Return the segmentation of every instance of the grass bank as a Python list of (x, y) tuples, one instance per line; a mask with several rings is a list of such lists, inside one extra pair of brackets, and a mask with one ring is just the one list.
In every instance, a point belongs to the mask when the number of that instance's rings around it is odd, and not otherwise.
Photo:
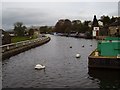
[(36, 37), (32, 37), (30, 38), (29, 36), (25, 36), (21, 37), (19, 36), (15, 36), (17, 37), (12, 37), (11, 39), (11, 43), (14, 43), (27, 40), (36, 39)]

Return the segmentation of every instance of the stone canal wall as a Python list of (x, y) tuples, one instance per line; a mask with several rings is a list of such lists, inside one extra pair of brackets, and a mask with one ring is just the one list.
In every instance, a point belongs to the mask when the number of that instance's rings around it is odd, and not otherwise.
[(50, 42), (50, 37), (43, 37), (39, 38), (31, 40), (23, 41), (15, 43), (9, 44), (4, 45), (0, 46), (1, 49), (2, 47), (2, 60), (3, 60), (15, 55), (25, 51), (35, 47), (38, 46), (42, 45), (43, 44), (48, 42), (49, 40)]

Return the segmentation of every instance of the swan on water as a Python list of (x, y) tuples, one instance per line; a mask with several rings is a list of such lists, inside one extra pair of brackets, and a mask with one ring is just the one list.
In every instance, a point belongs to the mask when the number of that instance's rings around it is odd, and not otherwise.
[(80, 58), (80, 54), (76, 54), (76, 58)]
[(37, 64), (35, 67), (35, 69), (41, 70), (39, 69), (45, 69), (45, 66), (40, 64)]

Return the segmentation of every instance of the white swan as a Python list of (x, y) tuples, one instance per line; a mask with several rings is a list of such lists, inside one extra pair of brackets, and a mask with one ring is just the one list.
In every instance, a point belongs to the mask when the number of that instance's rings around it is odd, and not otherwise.
[(39, 69), (45, 69), (45, 66), (41, 65), (42, 64), (38, 64), (35, 66), (35, 69), (41, 70)]
[(80, 54), (76, 54), (76, 58), (80, 58)]

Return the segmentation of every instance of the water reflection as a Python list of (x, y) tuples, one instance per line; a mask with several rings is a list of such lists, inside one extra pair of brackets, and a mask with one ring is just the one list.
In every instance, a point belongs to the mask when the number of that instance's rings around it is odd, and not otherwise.
[[(112, 71), (105, 71), (92, 70), (88, 70), (88, 56), (96, 47), (96, 45), (97, 41), (95, 40), (84, 39), (67, 37), (63, 37), (50, 35), (51, 39), (51, 41), (39, 47), (34, 48), (14, 56), (2, 62), (3, 63), (2, 67), (3, 83), (2, 81), (3, 87), (4, 88), (21, 88), (19, 87), (26, 88), (31, 88), (29, 87), (36, 88), (67, 88), (65, 87), (74, 88), (108, 88), (106, 87), (115, 88), (119, 88), (120, 84), (120, 72)], [(46, 66), (45, 71), (43, 70), (35, 70), (34, 68), (36, 64), (40, 63)], [(81, 57), (77, 59), (76, 56), (75, 58), (76, 53), (80, 53)], [(84, 45), (84, 47), (81, 46)], [(69, 47), (72, 46), (72, 48)]]
[(99, 81), (98, 84), (101, 89), (110, 88), (120, 88), (120, 71), (116, 70), (108, 70), (103, 69), (101, 70), (102, 69), (98, 70), (94, 69), (96, 70), (91, 69), (90, 68), (88, 73), (90, 77), (89, 78), (94, 81), (95, 80)]

